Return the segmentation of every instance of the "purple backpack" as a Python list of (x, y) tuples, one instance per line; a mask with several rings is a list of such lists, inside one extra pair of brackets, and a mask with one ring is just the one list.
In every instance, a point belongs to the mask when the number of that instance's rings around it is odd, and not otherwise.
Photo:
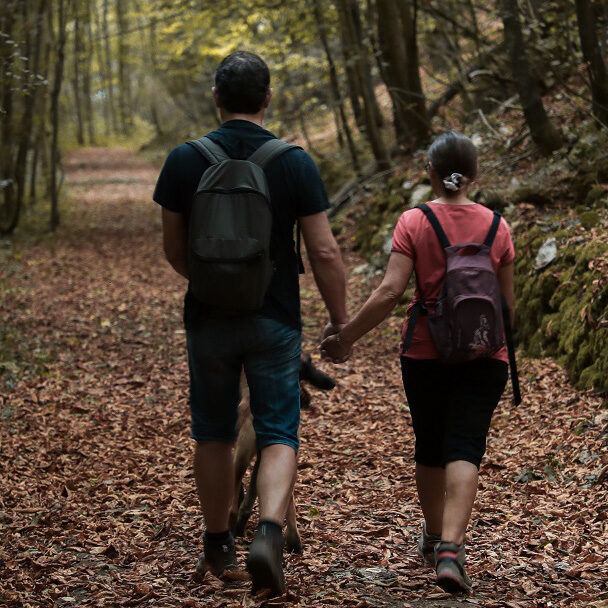
[[(500, 216), (496, 211), (489, 231), (484, 243), (468, 243), (451, 245), (436, 216), (427, 204), (422, 204), (417, 207), (424, 213), (431, 224), (446, 254), (446, 273), (439, 297), (432, 311), (428, 310), (423, 297), (414, 307), (404, 342), (403, 353), (409, 348), (418, 312), (428, 316), (429, 330), (442, 362), (459, 363), (492, 356), (505, 345), (505, 328), (503, 317), (501, 289), (491, 262), (490, 251), (500, 223)], [(464, 249), (473, 249), (477, 251), (469, 255), (459, 254)]]

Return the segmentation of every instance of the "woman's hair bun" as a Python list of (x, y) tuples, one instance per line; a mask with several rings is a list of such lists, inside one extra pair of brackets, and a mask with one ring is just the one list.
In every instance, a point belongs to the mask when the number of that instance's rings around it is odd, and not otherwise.
[(477, 150), (471, 139), (464, 135), (450, 131), (448, 131), (437, 138), (430, 147), (428, 153), (428, 158), (434, 170), (442, 181), (446, 197), (453, 196), (464, 187), (472, 182), (477, 174)]

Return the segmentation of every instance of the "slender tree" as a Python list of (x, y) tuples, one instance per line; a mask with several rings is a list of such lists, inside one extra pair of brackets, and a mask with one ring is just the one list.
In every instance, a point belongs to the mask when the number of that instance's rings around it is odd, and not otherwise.
[(575, 0), (576, 6), (578, 27), (583, 56), (587, 66), (590, 78), (590, 87), (592, 95), (593, 113), (603, 126), (608, 128), (608, 72), (601, 51), (596, 30), (593, 8), (589, 0)]
[(374, 89), (371, 78), (369, 61), (366, 50), (358, 43), (358, 33), (361, 29), (360, 21), (357, 25), (358, 11), (356, 6), (356, 0), (340, 0), (338, 4), (342, 30), (342, 38), (346, 49), (348, 49), (347, 56), (351, 57), (354, 72), (363, 102), (362, 107), (363, 111), (364, 131), (369, 142), (374, 158), (379, 169), (387, 169), (390, 165), (390, 158), (387, 146), (383, 139), (376, 115), (378, 108)]
[(0, 46), (0, 114), (1, 118), (0, 135), (0, 191), (3, 195), (2, 205), (0, 209), (0, 232), (6, 232), (10, 226), (15, 206), (14, 161), (13, 152), (13, 125), (14, 121), (13, 110), (14, 84), (15, 80), (13, 69), (15, 54), (12, 48), (13, 36), (17, 10), (16, 1), (0, 4), (0, 29), (6, 38), (2, 39)]
[(118, 132), (118, 124), (114, 91), (114, 82), (112, 64), (112, 57), (108, 19), (109, 11), (109, 0), (103, 0), (103, 6), (102, 35), (104, 43), (105, 59), (105, 67), (104, 74), (107, 93), (108, 104), (112, 127), (113, 132)]
[(548, 155), (561, 146), (561, 137), (551, 122), (545, 110), (542, 100), (538, 83), (533, 76), (527, 56), (526, 48), (522, 32), (518, 0), (501, 0), (500, 6), (502, 19), (504, 27), (504, 36), (513, 77), (523, 109), (524, 115), (534, 141), (542, 152)]
[(344, 100), (341, 90), (337, 72), (336, 66), (328, 39), (326, 24), (322, 16), (321, 8), (319, 0), (313, 0), (313, 10), (317, 27), (318, 34), (327, 59), (331, 87), (333, 100), (337, 108), (341, 127), (347, 142), (349, 153), (356, 173), (360, 174), (360, 164), (352, 133), (346, 114)]
[(84, 130), (83, 113), (81, 95), (81, 68), (83, 49), (82, 51), (81, 28), (81, 9), (80, 2), (76, 0), (73, 34), (72, 71), (72, 84), (74, 99), (74, 107), (76, 116), (77, 136), (77, 141), (80, 146), (84, 145)]
[(406, 92), (406, 118), (410, 129), (414, 136), (415, 143), (419, 145), (425, 142), (429, 133), (429, 127), (426, 109), (426, 104), (421, 82), (417, 32), (417, 19), (418, 13), (417, 0), (398, 0), (405, 39), (405, 48), (407, 60), (405, 71), (407, 87)]
[(128, 69), (127, 21), (126, 12), (128, 8), (128, 4), (127, 0), (116, 0), (115, 6), (118, 29), (118, 65), (119, 87), (119, 111), (122, 133), (127, 135), (131, 132), (132, 102), (130, 75)]
[(92, 17), (91, 12), (93, 8), (93, 2), (87, 2), (86, 7), (84, 25), (86, 32), (86, 46), (85, 57), (83, 65), (83, 89), (85, 108), (87, 132), (89, 144), (95, 145), (95, 131), (93, 102), (93, 95), (91, 82), (92, 78), (92, 62), (94, 54), (93, 34), (92, 25)]
[(65, 49), (67, 37), (67, 14), (71, 6), (71, 0), (56, 0), (57, 14), (57, 30), (55, 38), (56, 54), (54, 76), (51, 94), (51, 128), (52, 132), (50, 170), (51, 217), (50, 221), (51, 229), (55, 230), (58, 226), (60, 221), (59, 208), (59, 189), (57, 179), (57, 171), (59, 167), (60, 159), (58, 142), (59, 128), (59, 98), (63, 81), (65, 57)]
[(16, 197), (13, 217), (7, 228), (7, 232), (12, 232), (17, 226), (25, 197), (27, 156), (33, 146), (32, 137), (34, 112), (36, 93), (41, 88), (37, 77), (40, 64), (41, 44), (43, 35), (44, 15), (46, 0), (38, 0), (37, 5), (31, 16), (29, 15), (30, 3), (33, 7), (34, 2), (28, 1), (23, 2), (23, 16), (26, 23), (32, 18), (35, 25), (32, 32), (28, 26), (25, 37), (26, 79), (23, 89), (24, 100), (15, 169)]

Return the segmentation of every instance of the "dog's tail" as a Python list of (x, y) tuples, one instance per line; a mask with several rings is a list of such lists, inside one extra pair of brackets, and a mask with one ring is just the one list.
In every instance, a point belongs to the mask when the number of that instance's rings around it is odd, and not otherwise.
[(317, 368), (312, 363), (310, 355), (302, 359), (300, 371), (300, 380), (305, 381), (309, 383), (316, 388), (328, 391), (334, 389), (336, 385), (334, 379)]

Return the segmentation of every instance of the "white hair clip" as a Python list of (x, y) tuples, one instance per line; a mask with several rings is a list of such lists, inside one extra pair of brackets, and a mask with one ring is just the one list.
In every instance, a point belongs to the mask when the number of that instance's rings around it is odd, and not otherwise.
[(443, 180), (443, 183), (446, 189), (453, 191), (459, 191), (463, 184), (463, 175), (459, 173), (452, 173), (450, 177)]

